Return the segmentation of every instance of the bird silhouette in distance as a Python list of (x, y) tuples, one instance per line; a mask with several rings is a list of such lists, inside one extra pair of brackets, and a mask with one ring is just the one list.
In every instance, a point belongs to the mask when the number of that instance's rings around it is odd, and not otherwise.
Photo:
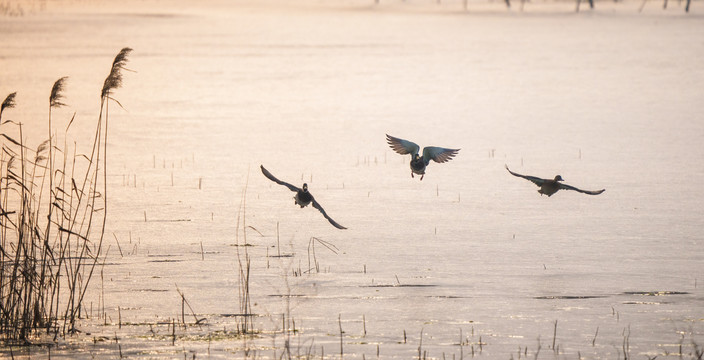
[(347, 229), (347, 228), (339, 224), (330, 217), (327, 214), (320, 204), (315, 200), (312, 194), (308, 191), (308, 187), (306, 183), (304, 183), (302, 188), (299, 188), (289, 183), (279, 180), (260, 164), (261, 171), (267, 178), (276, 183), (284, 186), (297, 194), (294, 196), (295, 204), (300, 206), (302, 208), (312, 203), (312, 206), (321, 212), (324, 217), (335, 227), (339, 229)]
[(420, 148), (416, 143), (386, 134), (387, 142), (394, 151), (402, 155), (411, 154), (410, 168), (412, 177), (416, 174), (421, 175), (420, 180), (423, 180), (426, 168), (430, 162), (432, 160), (438, 163), (444, 163), (452, 159), (457, 154), (460, 149), (452, 149), (433, 146), (424, 147), (423, 149), (422, 156), (419, 155)]
[(560, 190), (572, 190), (591, 195), (597, 195), (603, 193), (605, 189), (594, 191), (584, 190), (565, 184), (561, 182), (564, 181), (560, 175), (556, 175), (553, 179), (544, 179), (532, 176), (524, 175), (516, 173), (510, 170), (506, 164), (505, 166), (509, 173), (517, 177), (520, 177), (529, 180), (541, 188), (537, 191), (542, 195), (551, 196)]

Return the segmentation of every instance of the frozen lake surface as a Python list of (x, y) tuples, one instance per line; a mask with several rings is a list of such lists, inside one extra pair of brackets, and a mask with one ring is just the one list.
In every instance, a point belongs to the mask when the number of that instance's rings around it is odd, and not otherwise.
[[(133, 48), (123, 86), (115, 95), (125, 109), (111, 108), (109, 154), (109, 220), (106, 237), (107, 260), (93, 280), (80, 333), (51, 349), (51, 358), (276, 358), (292, 356), (333, 359), (346, 358), (553, 358), (635, 359), (692, 357), (704, 347), (704, 100), (704, 19), (696, 1), (689, 15), (674, 1), (663, 11), (660, 3), (649, 3), (638, 13), (641, 2), (597, 3), (596, 10), (575, 12), (573, 3), (526, 3), (524, 11), (506, 9), (501, 2), (473, 3), (463, 12), (461, 2), (416, 1), (373, 4), (363, 1), (287, 3), (129, 1), (117, 4), (49, 3), (42, 12), (0, 19), (0, 97), (17, 90), (17, 107), (6, 115), (25, 124), (27, 141), (38, 145), (47, 136), (46, 99), (55, 80), (67, 75), (66, 107), (53, 115), (58, 129), (77, 111), (75, 127), (89, 130), (98, 112), (100, 88), (115, 54), (126, 45)], [(431, 163), (423, 180), (411, 179), (407, 156), (396, 155), (386, 144), (385, 133), (427, 145), (462, 148), (456, 158), (445, 164)], [(329, 215), (349, 230), (335, 230), (315, 209), (294, 206), (291, 191), (266, 179), (259, 170), (260, 163), (281, 179), (299, 185), (305, 181)], [(549, 178), (559, 173), (569, 185), (606, 192), (596, 197), (564, 190), (549, 198), (536, 193), (537, 186), (506, 173), (505, 163), (515, 172)], [(251, 260), (249, 286), (254, 336), (240, 337), (240, 261), (246, 252)], [(31, 348), (31, 358), (50, 357), (47, 348)], [(183, 311), (181, 292), (189, 303)]]

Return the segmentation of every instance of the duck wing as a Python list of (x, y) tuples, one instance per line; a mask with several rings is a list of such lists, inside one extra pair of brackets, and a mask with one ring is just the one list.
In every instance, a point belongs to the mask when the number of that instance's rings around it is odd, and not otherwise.
[(583, 190), (566, 184), (560, 183), (559, 182), (560, 189), (571, 190), (577, 191), (583, 193), (591, 195), (598, 195), (604, 192), (605, 190), (606, 189), (602, 189), (597, 191)]
[(320, 211), (325, 218), (335, 227), (339, 229), (347, 229), (347, 228), (341, 225), (336, 222), (326, 214), (325, 210), (322, 207), (314, 198), (312, 201), (312, 206)]
[(260, 166), (261, 170), (264, 175), (265, 176), (272, 181), (278, 184), (285, 186), (294, 192), (302, 191), (303, 190), (293, 185), (278, 179), (266, 169), (261, 164)]
[(506, 164), (505, 167), (509, 173), (517, 177), (520, 177), (528, 180), (532, 182), (538, 186), (541, 186), (548, 180), (540, 178), (532, 176), (524, 175), (516, 173), (510, 170)]
[(423, 158), (426, 164), (428, 164), (430, 160), (440, 163), (446, 162), (450, 160), (457, 154), (460, 149), (451, 149), (433, 146), (423, 147)]
[(387, 141), (391, 148), (398, 153), (403, 155), (408, 154), (414, 155), (419, 153), (420, 147), (413, 142), (406, 140), (394, 137), (386, 134)]

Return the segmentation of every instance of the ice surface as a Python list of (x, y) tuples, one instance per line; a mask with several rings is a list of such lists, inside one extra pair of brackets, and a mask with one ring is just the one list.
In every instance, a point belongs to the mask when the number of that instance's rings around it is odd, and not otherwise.
[[(165, 358), (280, 358), (287, 340), (294, 354), (339, 358), (341, 325), (344, 358), (431, 358), (490, 357), (591, 358), (648, 357), (695, 353), (692, 342), (704, 347), (703, 302), (704, 107), (703, 24), (696, 3), (689, 15), (678, 5), (649, 4), (639, 13), (640, 2), (598, 3), (596, 10), (574, 13), (574, 3), (526, 3), (524, 11), (504, 9), (502, 2), (473, 3), (463, 12), (461, 2), (342, 2), (324, 1), (301, 4), (226, 2), (150, 2), (51, 5), (40, 13), (0, 20), (0, 96), (18, 90), (17, 107), (7, 114), (27, 126), (29, 142), (41, 143), (46, 133), (45, 100), (55, 79), (69, 75), (66, 100), (70, 107), (54, 115), (57, 129), (77, 111), (76, 130), (90, 132), (99, 104), (99, 90), (114, 55), (125, 45), (133, 48), (123, 87), (114, 94), (126, 110), (111, 107), (109, 156), (110, 202), (108, 236), (110, 247), (102, 278), (94, 277), (80, 336), (69, 338), (51, 350), (51, 358), (134, 357)], [(411, 179), (408, 158), (394, 153), (385, 142), (385, 133), (427, 145), (462, 148), (457, 157), (446, 164), (431, 163), (423, 180)], [(240, 318), (238, 253), (251, 256), (251, 299), (256, 336), (245, 339), (234, 334)], [(305, 182), (331, 217), (350, 229), (337, 231), (315, 209), (295, 207), (290, 191), (265, 179), (258, 170), (261, 163), (281, 179), (297, 184)], [(550, 198), (538, 195), (536, 186), (506, 173), (504, 163), (516, 172), (549, 178), (559, 173), (570, 185), (607, 192), (595, 197), (563, 190)], [(183, 319), (180, 291), (185, 295), (187, 328), (177, 326), (174, 340), (168, 323)], [(46, 348), (32, 349), (33, 358), (48, 355)], [(332, 242), (334, 253), (311, 238)], [(104, 301), (107, 320), (98, 318)]]

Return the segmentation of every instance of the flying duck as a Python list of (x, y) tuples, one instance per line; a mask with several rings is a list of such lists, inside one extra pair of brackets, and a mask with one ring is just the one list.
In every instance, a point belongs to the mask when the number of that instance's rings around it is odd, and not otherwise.
[(424, 147), (422, 158), (419, 154), (420, 147), (416, 144), (410, 141), (394, 137), (386, 134), (387, 142), (393, 150), (402, 155), (411, 154), (412, 158), (410, 162), (411, 176), (414, 177), (414, 173), (422, 176), (419, 180), (423, 179), (427, 165), (429, 164), (430, 160), (440, 163), (446, 162), (450, 160), (457, 154), (460, 149), (451, 149), (432, 146)]
[(596, 191), (583, 190), (560, 182), (564, 181), (560, 175), (556, 175), (553, 179), (544, 179), (532, 176), (523, 175), (513, 172), (505, 164), (505, 166), (509, 173), (515, 176), (524, 178), (532, 182), (541, 188), (537, 191), (542, 195), (546, 195), (549, 197), (555, 193), (560, 190), (572, 190), (591, 195), (597, 195), (602, 193), (606, 190), (603, 189)]
[(296, 194), (294, 198), (295, 204), (300, 206), (302, 208), (312, 203), (312, 206), (321, 212), (324, 217), (335, 227), (339, 229), (345, 229), (347, 228), (339, 224), (327, 215), (325, 211), (315, 199), (312, 194), (308, 191), (308, 187), (306, 183), (304, 183), (302, 188), (299, 188), (293, 185), (278, 179), (274, 176), (260, 164), (261, 171), (267, 178), (276, 183), (285, 186)]

